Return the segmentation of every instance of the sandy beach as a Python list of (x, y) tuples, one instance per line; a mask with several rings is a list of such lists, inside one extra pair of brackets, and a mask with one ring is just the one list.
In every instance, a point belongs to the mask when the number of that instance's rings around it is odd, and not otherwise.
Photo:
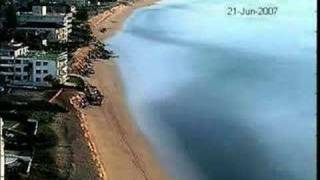
[[(115, 59), (107, 61), (101, 60), (95, 61), (95, 74), (88, 79), (90, 83), (96, 86), (101, 90), (105, 97), (103, 105), (99, 107), (97, 106), (91, 107), (81, 110), (84, 116), (91, 141), (94, 145), (97, 156), (104, 172), (104, 179), (113, 180), (158, 180), (169, 179), (159, 162), (154, 155), (151, 147), (142, 134), (137, 128), (129, 112), (126, 101), (123, 95), (122, 85), (120, 77), (116, 66)], [(97, 39), (103, 41), (110, 37), (120, 30), (125, 19), (137, 8), (153, 4), (156, 0), (141, 0), (130, 6), (120, 6), (115, 8), (112, 13), (106, 12), (93, 18), (89, 21), (93, 32)], [(107, 29), (105, 33), (100, 32), (101, 27)]]
[[(159, 0), (135, 0), (137, 1), (133, 4), (129, 6), (121, 5), (117, 7), (116, 7), (112, 10), (113, 12), (108, 11), (104, 13), (94, 17), (88, 21), (91, 27), (93, 33), (96, 38), (103, 41), (113, 36), (117, 31), (121, 30), (122, 26), (124, 22), (134, 11), (136, 9), (143, 7), (149, 6), (156, 3)], [(103, 28), (106, 28), (106, 31), (102, 33), (102, 32), (99, 31)]]

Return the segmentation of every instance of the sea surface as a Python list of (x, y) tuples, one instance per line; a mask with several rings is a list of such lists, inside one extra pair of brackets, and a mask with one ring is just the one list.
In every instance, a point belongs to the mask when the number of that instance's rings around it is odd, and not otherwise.
[[(314, 180), (316, 176), (316, 66), (316, 42), (314, 30), (316, 30), (315, 1), (309, 0), (257, 0), (163, 0), (156, 5), (138, 10), (126, 21), (123, 30), (106, 43), (121, 57), (117, 61), (123, 81), (126, 96), (137, 125), (151, 143), (158, 158), (164, 167), (173, 178), (179, 180)], [(227, 7), (248, 8), (256, 8), (260, 6), (278, 7), (277, 15), (270, 16), (227, 16)]]

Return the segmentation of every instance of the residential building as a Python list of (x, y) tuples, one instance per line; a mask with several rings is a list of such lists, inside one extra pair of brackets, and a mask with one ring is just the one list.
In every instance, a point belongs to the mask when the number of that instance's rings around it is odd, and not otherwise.
[(59, 53), (52, 52), (34, 51), (29, 50), (27, 45), (26, 47), (21, 43), (12, 42), (0, 48), (0, 74), (7, 84), (23, 85), (46, 86), (51, 85), (46, 81), (46, 77), (50, 75), (61, 83), (65, 83), (67, 76), (67, 52)]
[(73, 14), (71, 11), (71, 7), (67, 5), (49, 4), (37, 4), (32, 6), (32, 12), (18, 12), (17, 14), (18, 26), (18, 30), (22, 31), (39, 33), (45, 31), (50, 32), (52, 40), (63, 41), (68, 38), (69, 32), (70, 34), (72, 30), (72, 26)]
[(61, 42), (63, 43), (68, 41), (68, 31), (67, 27), (57, 23), (53, 23), (49, 22), (50, 23), (32, 22), (28, 22), (20, 25), (16, 28), (17, 32), (24, 32), (25, 34), (25, 36), (32, 35), (36, 35), (45, 34), (46, 38), (49, 42)]
[(78, 7), (84, 6), (88, 4), (88, 0), (58, 0), (58, 1), (69, 4), (70, 5), (74, 5)]
[(3, 135), (2, 137), (3, 133), (2, 135), (3, 131), (2, 132), (3, 128), (3, 121), (1, 117), (0, 118), (0, 180), (4, 180), (5, 178), (5, 161), (4, 146)]

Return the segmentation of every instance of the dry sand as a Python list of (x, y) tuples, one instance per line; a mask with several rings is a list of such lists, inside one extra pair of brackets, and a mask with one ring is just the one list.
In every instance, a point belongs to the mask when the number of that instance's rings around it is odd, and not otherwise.
[[(151, 147), (136, 126), (128, 110), (126, 101), (123, 94), (121, 80), (114, 60), (105, 61), (101, 60), (94, 63), (96, 73), (88, 79), (91, 84), (95, 85), (102, 91), (105, 96), (103, 105), (99, 107), (90, 107), (82, 110), (87, 123), (87, 127), (90, 134), (90, 138), (96, 148), (96, 152), (105, 172), (104, 179), (113, 180), (159, 180), (168, 179), (167, 175), (154, 155)], [(121, 6), (116, 9), (113, 14), (105, 13), (92, 19), (90, 22), (94, 35), (100, 40), (104, 40), (115, 34), (121, 27), (124, 20), (137, 8), (153, 4), (155, 0), (140, 0), (132, 6)], [(107, 28), (106, 33), (101, 33), (100, 28)]]
[[(93, 18), (89, 20), (89, 23), (91, 27), (93, 33), (96, 38), (100, 40), (105, 40), (108, 38), (112, 37), (117, 31), (121, 30), (124, 21), (132, 14), (134, 10), (139, 8), (142, 7), (149, 6), (157, 2), (159, 0), (136, 0), (136, 1), (133, 5), (127, 6), (122, 5), (114, 8), (112, 13), (108, 11)], [(106, 28), (106, 32), (103, 33), (99, 31), (103, 28)]]

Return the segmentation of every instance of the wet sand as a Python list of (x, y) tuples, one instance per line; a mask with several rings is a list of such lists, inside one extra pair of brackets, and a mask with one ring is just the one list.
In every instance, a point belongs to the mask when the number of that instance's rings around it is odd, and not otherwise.
[[(86, 120), (88, 130), (90, 134), (90, 138), (95, 147), (97, 156), (103, 167), (104, 173), (104, 179), (121, 180), (159, 180), (168, 179), (167, 175), (154, 155), (152, 148), (145, 138), (136, 126), (129, 112), (123, 92), (122, 85), (118, 70), (114, 59), (109, 61), (99, 60), (94, 63), (95, 69), (95, 74), (88, 79), (90, 83), (96, 86), (101, 90), (105, 97), (104, 101), (102, 106), (90, 106), (82, 111)], [(96, 38), (103, 41), (110, 37), (120, 30), (125, 19), (137, 8), (154, 4), (154, 0), (147, 1), (142, 0), (137, 2), (132, 6), (121, 6), (116, 8), (112, 14), (106, 13), (91, 19), (90, 25)], [(104, 34), (100, 32), (100, 28), (108, 28)]]

